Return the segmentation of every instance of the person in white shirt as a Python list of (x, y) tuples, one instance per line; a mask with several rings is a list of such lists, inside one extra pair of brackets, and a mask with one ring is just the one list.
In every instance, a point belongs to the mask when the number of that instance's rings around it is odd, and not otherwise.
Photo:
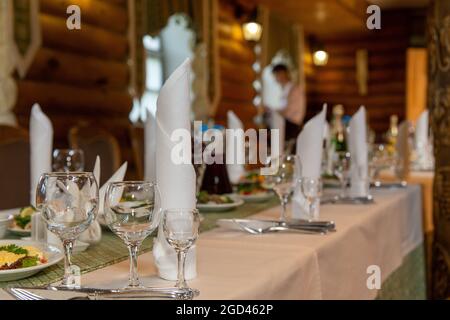
[(273, 67), (272, 72), (276, 80), (282, 88), (282, 96), (281, 100), (282, 104), (281, 108), (279, 112), (285, 118), (286, 124), (285, 140), (288, 141), (292, 139), (296, 139), (301, 130), (301, 127), (303, 123), (306, 111), (306, 103), (303, 85), (297, 85), (292, 81), (290, 73), (287, 66), (283, 64), (278, 64)]

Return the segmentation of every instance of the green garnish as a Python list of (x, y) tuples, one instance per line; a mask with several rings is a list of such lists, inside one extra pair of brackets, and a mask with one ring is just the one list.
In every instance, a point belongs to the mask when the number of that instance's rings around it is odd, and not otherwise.
[(36, 266), (38, 265), (39, 258), (37, 256), (31, 257), (32, 256), (28, 256), (22, 259), (22, 268), (24, 268)]
[(25, 249), (14, 244), (10, 244), (12, 245), (4, 246), (0, 247), (0, 251), (4, 251), (20, 255), (23, 254), (27, 255), (28, 253), (29, 252)]
[(20, 228), (25, 229), (26, 225), (31, 222), (31, 216), (25, 216), (17, 215), (19, 216), (15, 216), (14, 219), (16, 223)]

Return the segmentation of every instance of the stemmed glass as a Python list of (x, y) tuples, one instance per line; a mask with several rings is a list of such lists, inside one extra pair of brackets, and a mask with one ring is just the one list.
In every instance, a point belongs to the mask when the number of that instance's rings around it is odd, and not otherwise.
[(137, 268), (137, 257), (139, 249), (142, 243), (157, 227), (159, 223), (161, 210), (159, 206), (160, 202), (159, 190), (154, 183), (137, 181), (135, 182), (115, 182), (108, 185), (105, 197), (105, 219), (107, 224), (112, 231), (124, 241), (128, 248), (130, 257), (129, 285), (124, 289), (134, 289), (143, 288), (140, 283)]
[(280, 222), (285, 222), (287, 218), (286, 213), (287, 205), (294, 191), (296, 183), (296, 179), (300, 176), (301, 170), (300, 158), (295, 155), (283, 155), (271, 160), (275, 162), (276, 171), (273, 174), (265, 176), (262, 186), (268, 189), (273, 189), (279, 198), (281, 203), (282, 209), (280, 217)]
[(311, 178), (303, 177), (300, 181), (302, 193), (308, 202), (308, 215), (311, 220), (317, 220), (318, 218), (320, 202), (320, 198), (322, 194), (322, 180), (319, 178)]
[(350, 175), (350, 152), (338, 152), (334, 155), (333, 164), (333, 171), (335, 175), (340, 181), (341, 190), (340, 197), (344, 199), (347, 195), (347, 186), (349, 181)]
[(94, 221), (98, 210), (98, 186), (95, 178), (92, 173), (46, 173), (41, 176), (37, 185), (36, 200), (37, 207), (41, 212), (49, 230), (58, 236), (61, 240), (63, 244), (65, 252), (65, 271), (62, 286), (74, 286), (73, 277), (75, 268), (72, 264), (71, 259), (71, 255), (74, 243), (77, 237), (88, 228), (90, 224)]
[(164, 212), (163, 225), (163, 229), (165, 237), (168, 243), (174, 248), (177, 253), (178, 263), (178, 273), (176, 287), (182, 289), (189, 289), (185, 280), (185, 266), (186, 256), (189, 248), (193, 246), (198, 237), (200, 221), (200, 216), (198, 210), (194, 209), (193, 210), (187, 209), (171, 209)]
[(79, 149), (55, 149), (53, 153), (53, 172), (80, 172), (84, 170), (84, 152)]

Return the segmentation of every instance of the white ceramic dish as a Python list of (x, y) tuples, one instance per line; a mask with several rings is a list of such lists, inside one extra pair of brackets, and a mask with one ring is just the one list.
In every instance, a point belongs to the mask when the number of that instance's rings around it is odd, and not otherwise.
[(215, 204), (216, 203), (206, 204), (197, 204), (197, 207), (200, 211), (205, 212), (222, 212), (231, 210), (236, 208), (244, 204), (244, 200), (243, 200), (238, 197), (233, 195), (229, 197), (233, 200), (233, 203)]
[(26, 278), (31, 276), (57, 263), (63, 259), (64, 255), (61, 249), (55, 246), (37, 242), (20, 240), (0, 240), (0, 246), (3, 246), (11, 244), (15, 244), (18, 246), (32, 246), (41, 249), (44, 253), (47, 259), (47, 263), (32, 267), (10, 270), (0, 270), (0, 282), (9, 281), (13, 281)]
[(0, 239), (4, 238), (8, 229), (11, 224), (12, 219), (13, 221), (13, 216), (10, 214), (1, 214), (0, 217)]
[(18, 236), (22, 237), (26, 237), (31, 235), (31, 230), (27, 230), (16, 227), (9, 227), (8, 230), (11, 233)]

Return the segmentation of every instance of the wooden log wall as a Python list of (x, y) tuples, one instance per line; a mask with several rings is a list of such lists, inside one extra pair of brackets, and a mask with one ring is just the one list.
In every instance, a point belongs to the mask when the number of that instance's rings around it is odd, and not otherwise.
[[(15, 109), (21, 126), (28, 127), (30, 111), (33, 104), (37, 102), (53, 122), (55, 133), (55, 147), (68, 147), (67, 135), (70, 127), (79, 123), (90, 123), (103, 127), (114, 135), (119, 141), (122, 151), (122, 160), (131, 161), (131, 146), (128, 134), (129, 121), (128, 116), (132, 106), (132, 99), (128, 91), (130, 73), (127, 62), (129, 53), (128, 31), (129, 23), (127, 0), (40, 0), (40, 20), (42, 32), (42, 44), (25, 79), (18, 79), (18, 99)], [(67, 6), (77, 4), (81, 9), (82, 30), (68, 30), (66, 26)]]
[(235, 7), (232, 1), (224, 1), (219, 1), (218, 19), (218, 44), (221, 92), (221, 97), (215, 117), (216, 122), (221, 124), (226, 125), (227, 121), (227, 111), (230, 110), (234, 111), (247, 128), (253, 127), (253, 117), (257, 114), (257, 109), (253, 104), (253, 100), (256, 94), (253, 86), (256, 76), (252, 66), (256, 60), (252, 45), (244, 39), (242, 34), (241, 23), (235, 15)]
[[(313, 74), (307, 77), (308, 119), (321, 109), (324, 102), (331, 106), (338, 104), (344, 104), (346, 114), (352, 115), (361, 105), (365, 105), (368, 111), (368, 117), (371, 128), (381, 135), (389, 128), (389, 116), (396, 113), (402, 120), (405, 116), (406, 104), (406, 52), (409, 42), (409, 26), (408, 15), (403, 12), (394, 11), (390, 13), (383, 12), (382, 23), (382, 29), (369, 31), (366, 35), (348, 38), (322, 39), (325, 47), (329, 54), (329, 63), (323, 67), (314, 67)], [(356, 53), (358, 49), (368, 49), (368, 94), (364, 96), (359, 95), (356, 74)]]

